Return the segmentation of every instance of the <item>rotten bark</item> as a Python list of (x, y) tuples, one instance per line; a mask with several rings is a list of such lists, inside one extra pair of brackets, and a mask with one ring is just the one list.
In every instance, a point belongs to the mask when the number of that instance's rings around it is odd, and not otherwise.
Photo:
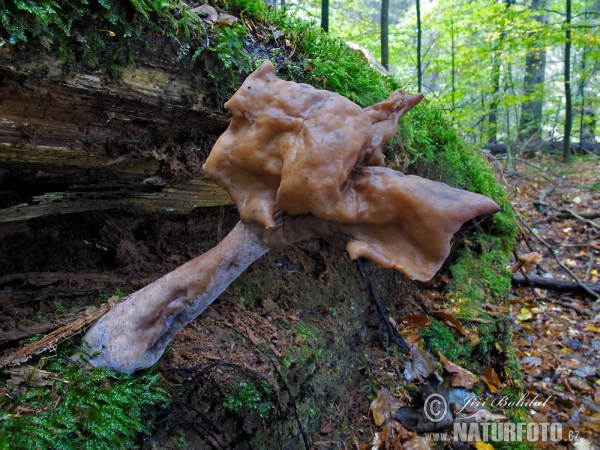
[(155, 40), (156, 50), (147, 52), (137, 65), (120, 74), (94, 75), (73, 71), (63, 75), (60, 61), (45, 54), (33, 51), (16, 54), (5, 48), (0, 51), (0, 152), (0, 222), (24, 220), (47, 215), (122, 208), (141, 213), (165, 212), (188, 213), (197, 207), (231, 204), (227, 194), (204, 176), (201, 166), (217, 138), (227, 125), (230, 117), (215, 101), (209, 82), (176, 58), (168, 42)]

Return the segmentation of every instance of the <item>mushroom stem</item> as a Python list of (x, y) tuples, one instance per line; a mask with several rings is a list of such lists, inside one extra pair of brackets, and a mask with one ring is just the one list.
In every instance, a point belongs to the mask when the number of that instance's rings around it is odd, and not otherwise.
[(230, 233), (214, 248), (202, 255), (190, 261), (131, 295), (122, 303), (105, 315), (89, 329), (85, 335), (86, 342), (97, 355), (90, 362), (95, 365), (107, 367), (125, 373), (132, 373), (136, 370), (152, 366), (162, 355), (166, 347), (176, 333), (180, 329), (200, 314), (254, 261), (270, 250), (255, 232), (255, 227), (247, 226), (240, 221)]

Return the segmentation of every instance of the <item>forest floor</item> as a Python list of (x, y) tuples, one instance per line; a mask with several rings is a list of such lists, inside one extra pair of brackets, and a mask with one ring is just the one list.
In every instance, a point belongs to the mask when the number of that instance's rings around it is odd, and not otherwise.
[[(569, 424), (564, 436), (568, 441), (581, 440), (573, 444), (576, 449), (598, 448), (600, 434), (600, 303), (591, 296), (527, 287), (513, 288), (511, 296), (511, 316), (513, 320), (513, 344), (523, 372), (525, 391), (531, 400), (536, 397), (547, 404), (543, 407), (530, 409), (530, 418), (536, 422), (559, 422)], [(573, 281), (564, 266), (583, 282), (595, 284), (599, 282), (600, 258), (600, 220), (582, 218), (587, 212), (587, 218), (600, 210), (600, 162), (597, 157), (579, 157), (569, 164), (558, 163), (556, 155), (534, 160), (512, 160), (512, 169), (507, 159), (495, 160), (493, 164), (516, 212), (519, 228), (514, 256), (524, 258), (535, 252), (538, 256), (537, 263), (532, 266), (530, 274), (552, 279)], [(576, 214), (565, 213), (567, 209)]]
[[(158, 425), (155, 433), (141, 444), (144, 449), (204, 448), (205, 440), (194, 434), (189, 423), (219, 424), (211, 439), (217, 447), (241, 448), (258, 435), (267, 436), (294, 428), (296, 405), (302, 420), (308, 420), (315, 448), (394, 448), (434, 448), (434, 444), (400, 426), (390, 413), (410, 403), (404, 375), (421, 364), (429, 375), (435, 371), (435, 362), (429, 364), (429, 353), (411, 354), (412, 367), (399, 352), (391, 352), (382, 345), (388, 333), (379, 326), (375, 307), (370, 302), (356, 265), (344, 263), (344, 254), (320, 242), (306, 242), (289, 254), (269, 254), (256, 264), (264, 279), (258, 283), (251, 268), (210, 309), (178, 334), (157, 366), (173, 398), (180, 399), (171, 413), (177, 420)], [(514, 349), (521, 366), (527, 399), (546, 404), (530, 408), (530, 419), (539, 423), (565, 423), (562, 448), (589, 449), (600, 445), (600, 304), (590, 296), (521, 286), (511, 292), (511, 317)], [(585, 283), (600, 283), (600, 219), (579, 219), (564, 209), (581, 216), (600, 211), (600, 160), (577, 157), (571, 164), (560, 164), (555, 156), (524, 160), (499, 158), (492, 162), (518, 216), (520, 227), (514, 256), (535, 261), (529, 274), (549, 279), (573, 281), (563, 266)], [(115, 273), (104, 242), (119, 242), (118, 248), (147, 249), (134, 237), (149, 236), (144, 245), (161, 257), (146, 264), (145, 277), (152, 278), (211, 247), (219, 238), (212, 229), (221, 221), (219, 208), (199, 220), (194, 218), (158, 222), (149, 217), (139, 224), (123, 213), (106, 229), (51, 222), (11, 246), (27, 245), (38, 264), (53, 264), (52, 279), (39, 276), (49, 268), (23, 264), (19, 274), (5, 277), (14, 298), (22, 290), (56, 284), (59, 289), (85, 290), (97, 285), (101, 277), (117, 277), (124, 291), (131, 291), (148, 282), (134, 275), (137, 285), (124, 275), (131, 272), (128, 258)], [(367, 265), (377, 286), (389, 284), (384, 293), (400, 291), (395, 297), (384, 295), (391, 320), (411, 346), (420, 338), (411, 330), (430, 320), (425, 316), (435, 309), (436, 288), (421, 293), (411, 282), (384, 282), (374, 265)], [(81, 305), (80, 299), (10, 303), (5, 291), (0, 326), (16, 328), (48, 321)], [(236, 413), (234, 387), (266, 383), (278, 387), (275, 392), (251, 402)], [(82, 274), (66, 276), (75, 268), (66, 265), (72, 259), (39, 253), (49, 242), (70, 248)], [(352, 324), (335, 338), (329, 330), (332, 320)], [(388, 446), (383, 416), (398, 433), (396, 442)], [(281, 420), (266, 421), (261, 417), (277, 406)], [(295, 404), (276, 370), (283, 372), (294, 391)], [(221, 384), (219, 396), (209, 387), (212, 375)], [(225, 215), (224, 230), (233, 227), (235, 215)], [(340, 359), (339, 346), (349, 347), (348, 359)], [(454, 368), (464, 379), (461, 386), (466, 387), (470, 373)], [(337, 391), (336, 385), (343, 378), (350, 391)], [(303, 448), (299, 435), (296, 442), (287, 442), (288, 448)], [(266, 288), (274, 283), (281, 286), (275, 296)], [(494, 378), (484, 372), (482, 376), (490, 388)], [(95, 215), (87, 219), (90, 224), (101, 222)], [(255, 391), (239, 391), (254, 399)], [(306, 374), (299, 368), (312, 367)], [(134, 236), (127, 227), (137, 230)], [(331, 299), (334, 290), (339, 298)]]

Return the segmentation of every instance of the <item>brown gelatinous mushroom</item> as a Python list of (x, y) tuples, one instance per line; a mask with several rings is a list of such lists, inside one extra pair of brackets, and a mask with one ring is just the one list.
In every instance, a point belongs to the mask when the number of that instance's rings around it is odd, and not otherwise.
[(352, 259), (365, 257), (383, 266), (396, 269), (413, 279), (425, 281), (433, 277), (449, 253), (452, 236), (467, 221), (478, 215), (498, 212), (498, 205), (486, 197), (383, 167), (382, 147), (396, 132), (398, 119), (423, 99), (422, 94), (412, 95), (398, 89), (385, 101), (364, 110), (343, 96), (304, 85), (277, 79), (273, 65), (267, 61), (251, 75), (225, 105), (232, 113), (231, 125), (215, 144), (204, 167), (205, 172), (230, 194), (242, 219), (226, 238), (214, 248), (133, 294), (92, 326), (85, 335), (86, 342), (99, 355), (91, 362), (127, 373), (153, 365), (178, 330), (202, 312), (248, 265), (271, 249), (280, 249), (306, 238), (323, 237), (334, 245), (346, 249)]

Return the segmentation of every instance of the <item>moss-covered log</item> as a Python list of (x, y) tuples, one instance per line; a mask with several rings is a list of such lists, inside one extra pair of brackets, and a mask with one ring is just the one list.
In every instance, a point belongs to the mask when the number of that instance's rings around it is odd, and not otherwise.
[[(0, 48), (0, 223), (0, 326), (4, 332), (25, 326), (90, 300), (89, 295), (78, 297), (65, 294), (95, 290), (131, 292), (217, 244), (238, 218), (227, 196), (204, 177), (201, 167), (216, 139), (229, 123), (222, 102), (254, 67), (266, 57), (273, 61), (279, 76), (336, 91), (364, 106), (384, 99), (398, 83), (371, 70), (358, 55), (314, 27), (265, 8), (261, 1), (221, 1), (215, 3), (242, 20), (235, 26), (210, 24), (180, 2), (106, 1), (86, 7), (75, 17), (76, 8), (42, 20), (16, 8), (5, 8), (6, 24), (26, 24), (22, 35), (10, 28), (0, 29), (4, 44)], [(221, 385), (220, 394), (209, 382), (194, 394), (220, 427), (218, 435), (229, 445), (300, 448), (301, 436), (281, 380), (260, 350), (272, 357), (294, 396), (301, 424), (313, 438), (328, 421), (336, 425), (332, 436), (351, 445), (358, 421), (365, 430), (369, 402), (380, 384), (407, 394), (412, 389), (402, 376), (403, 356), (384, 339), (359, 271), (342, 253), (318, 241), (310, 241), (261, 259), (226, 291), (210, 313), (246, 334), (252, 344), (226, 326), (202, 317), (182, 331), (159, 366), (164, 371), (209, 363)], [(463, 143), (436, 108), (422, 104), (401, 121), (397, 139), (386, 150), (387, 161), (396, 168), (486, 195), (501, 205), (501, 212), (480, 222), (467, 224), (455, 239), (453, 253), (435, 280), (428, 284), (413, 282), (400, 275), (369, 265), (375, 287), (396, 324), (407, 314), (444, 309), (462, 321), (469, 334), (453, 333), (437, 320), (419, 331), (422, 341), (435, 356), (438, 351), (479, 376), (488, 365), (495, 369), (510, 396), (519, 393), (519, 374), (510, 345), (509, 319), (497, 315), (507, 303), (510, 281), (506, 268), (515, 232), (514, 220), (504, 194), (484, 159)], [(244, 395), (253, 379), (261, 394), (279, 408), (259, 410)], [(162, 428), (152, 445), (165, 447), (182, 436)], [(184, 433), (190, 447), (203, 442), (191, 432)], [(168, 372), (171, 383), (183, 382), (189, 376)], [(270, 414), (275, 431), (263, 426), (262, 414)], [(46, 272), (59, 274), (43, 282), (34, 274)], [(72, 23), (69, 34), (63, 33), (60, 23)], [(263, 389), (265, 381), (276, 390)], [(23, 293), (43, 291), (43, 296)], [(370, 439), (367, 431), (360, 443)]]

